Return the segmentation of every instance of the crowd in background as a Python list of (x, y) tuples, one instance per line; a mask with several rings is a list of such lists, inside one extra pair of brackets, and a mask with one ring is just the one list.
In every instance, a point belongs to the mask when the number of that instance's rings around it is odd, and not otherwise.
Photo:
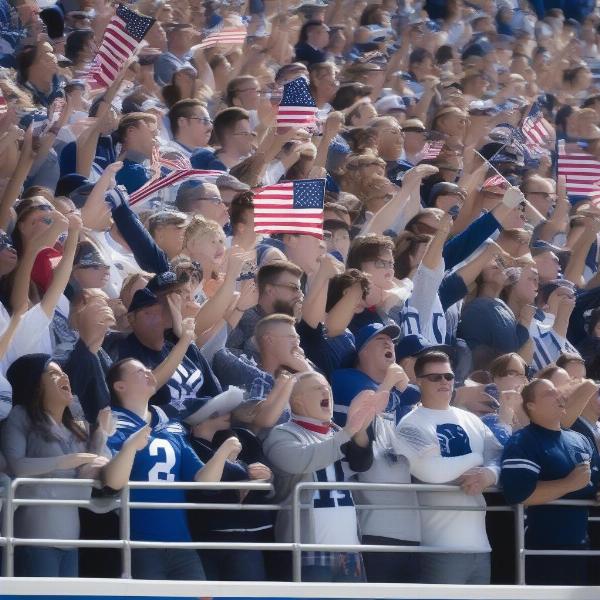
[[(121, 6), (105, 0), (0, 0), (0, 473), (15, 477), (96, 479), (93, 488), (31, 483), (18, 488), (23, 497), (98, 501), (95, 513), (72, 506), (20, 506), (15, 514), (15, 537), (65, 540), (118, 538), (118, 516), (109, 503), (128, 482), (273, 482), (274, 491), (135, 489), (131, 501), (281, 504), (281, 511), (131, 509), (131, 539), (164, 542), (291, 542), (293, 489), (300, 482), (332, 482), (456, 484), (454, 492), (303, 490), (302, 543), (429, 546), (432, 552), (302, 552), (302, 578), (309, 581), (483, 584), (514, 582), (513, 524), (507, 513), (485, 513), (484, 490), (489, 504), (526, 504), (527, 548), (569, 551), (600, 547), (585, 506), (547, 506), (556, 499), (595, 500), (600, 476), (600, 237), (600, 14), (593, 0), (174, 0), (132, 0)], [(144, 579), (285, 580), (291, 578), (289, 554), (275, 551), (162, 549), (133, 549), (133, 577)], [(120, 576), (118, 551), (23, 545), (15, 549), (16, 576)], [(586, 556), (527, 558), (527, 584), (597, 584), (597, 570)], [(288, 216), (281, 198), (265, 209), (263, 189), (292, 190), (294, 217)], [(132, 52), (107, 54), (107, 49), (135, 31), (139, 38)], [(284, 105), (299, 119), (312, 110), (311, 119), (286, 124), (281, 117)], [(320, 217), (307, 226), (308, 204)]]

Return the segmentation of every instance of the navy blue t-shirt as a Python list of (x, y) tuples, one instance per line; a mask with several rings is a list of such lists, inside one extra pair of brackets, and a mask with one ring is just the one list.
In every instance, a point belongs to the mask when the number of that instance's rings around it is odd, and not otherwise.
[[(534, 424), (530, 424), (513, 435), (505, 447), (502, 459), (502, 470), (500, 480), (507, 502), (511, 504), (521, 503), (533, 493), (539, 481), (551, 481), (564, 478), (580, 463), (590, 461), (592, 471), (591, 482), (585, 487), (575, 492), (565, 495), (564, 499), (591, 499), (595, 497), (600, 477), (598, 454), (584, 436), (571, 430), (554, 431)], [(566, 546), (584, 546), (587, 542), (588, 509), (584, 507), (558, 506), (540, 505), (527, 508), (527, 525), (526, 538), (527, 548), (546, 548)]]

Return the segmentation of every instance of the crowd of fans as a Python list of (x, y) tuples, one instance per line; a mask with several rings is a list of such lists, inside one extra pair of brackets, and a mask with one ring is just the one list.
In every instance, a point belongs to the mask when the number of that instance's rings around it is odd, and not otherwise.
[[(595, 500), (600, 474), (600, 352), (600, 201), (570, 186), (569, 175), (600, 182), (600, 16), (592, 0), (304, 0), (132, 0), (126, 8), (155, 19), (138, 50), (123, 58), (109, 87), (90, 86), (90, 74), (116, 5), (106, 0), (0, 0), (0, 445), (0, 472), (15, 477), (96, 479), (94, 488), (28, 483), (18, 493), (32, 498), (110, 500), (129, 482), (272, 482), (275, 491), (140, 489), (131, 491), (131, 501), (281, 504), (281, 511), (131, 509), (131, 539), (164, 542), (291, 542), (293, 489), (300, 482), (428, 483), (457, 485), (455, 492), (303, 490), (300, 534), (304, 543), (427, 546), (440, 552), (373, 553), (303, 552), (303, 580), (344, 582), (513, 583), (512, 524), (503, 512), (486, 515), (484, 489), (501, 489), (489, 502), (526, 505), (528, 549), (585, 550), (597, 536), (588, 527), (588, 507), (546, 505), (557, 498)], [(133, 577), (147, 579), (283, 580), (290, 578), (288, 553), (272, 551), (163, 549), (133, 549)], [(324, 181), (323, 235), (296, 230), (294, 219), (269, 234), (254, 231), (256, 188), (307, 179)], [(15, 514), (15, 537), (65, 540), (119, 537), (116, 512), (55, 505), (18, 507)], [(17, 545), (14, 572), (20, 576), (119, 576), (118, 551)], [(584, 584), (598, 580), (586, 556), (527, 558), (527, 583)], [(316, 106), (315, 126), (278, 127), (278, 108), (285, 85), (304, 77)], [(131, 195), (177, 169), (207, 170), (132, 202)], [(558, 142), (585, 159), (565, 173), (557, 169)], [(244, 41), (202, 44), (208, 34), (245, 29)]]

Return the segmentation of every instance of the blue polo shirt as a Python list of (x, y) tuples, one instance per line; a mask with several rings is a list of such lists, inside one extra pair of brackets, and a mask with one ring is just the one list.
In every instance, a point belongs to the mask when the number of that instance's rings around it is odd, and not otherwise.
[(150, 169), (142, 163), (143, 157), (126, 156), (123, 161), (123, 167), (116, 175), (116, 180), (117, 184), (125, 186), (129, 194), (133, 193), (144, 185), (151, 177)]
[[(584, 436), (572, 430), (551, 430), (532, 423), (514, 434), (505, 446), (502, 460), (501, 483), (507, 502), (511, 504), (521, 503), (533, 493), (539, 481), (550, 481), (564, 478), (580, 463), (590, 460), (592, 472), (591, 482), (583, 488), (564, 496), (563, 499), (594, 499), (600, 478), (598, 453)], [(588, 539), (587, 527), (588, 521), (588, 509), (583, 507), (539, 505), (527, 508), (527, 519), (526, 542), (529, 548), (547, 548), (569, 546), (586, 546)]]

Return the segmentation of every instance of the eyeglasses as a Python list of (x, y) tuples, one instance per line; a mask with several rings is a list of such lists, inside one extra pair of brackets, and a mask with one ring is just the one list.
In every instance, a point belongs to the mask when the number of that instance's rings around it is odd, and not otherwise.
[(558, 196), (554, 193), (539, 191), (526, 191), (525, 194), (528, 195), (533, 195), (533, 194), (537, 195), (541, 195), (548, 199), (556, 200)]
[(249, 132), (245, 131), (247, 132), (234, 132), (233, 135), (235, 136), (252, 137), (256, 137), (256, 132)]
[(202, 123), (206, 125), (212, 125), (213, 121), (209, 118), (205, 117), (201, 117), (191, 116), (186, 118), (193, 120), (197, 120)]
[(432, 374), (425, 374), (417, 377), (422, 379), (426, 379), (428, 381), (433, 383), (440, 382), (444, 380), (449, 382), (455, 380), (455, 375), (452, 373), (444, 373), (442, 374), (434, 373)]
[(378, 259), (373, 261), (375, 268), (382, 269), (393, 269), (394, 267), (394, 261), (392, 260), (386, 260)]
[(274, 283), (270, 285), (272, 285), (275, 287), (282, 287), (296, 292), (300, 292), (303, 290), (302, 289), (299, 285), (291, 283)]

